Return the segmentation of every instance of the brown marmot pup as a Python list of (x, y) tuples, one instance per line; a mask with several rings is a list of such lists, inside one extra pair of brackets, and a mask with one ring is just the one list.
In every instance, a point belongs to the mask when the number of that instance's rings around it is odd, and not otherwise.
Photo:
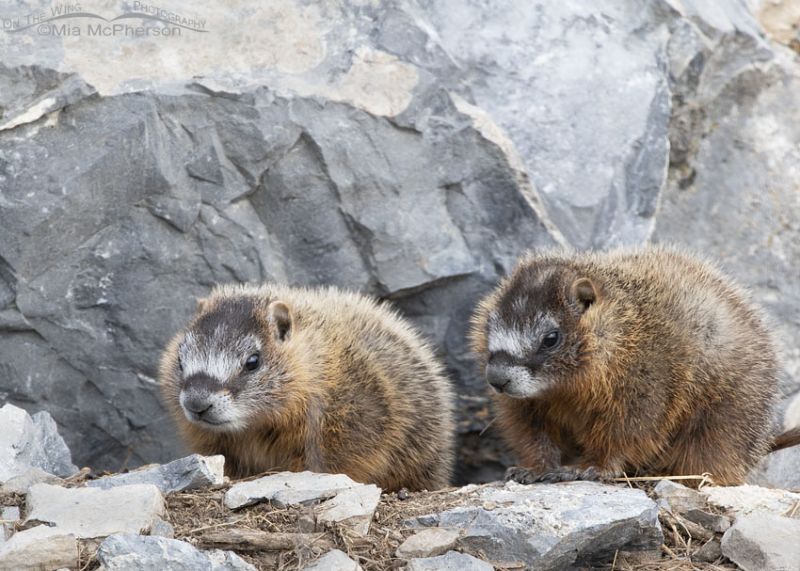
[(759, 312), (732, 280), (707, 263), (665, 246), (602, 253), (541, 252), (524, 257), (510, 276), (480, 304), (473, 318), (472, 345), (489, 383), (493, 386), (500, 430), (523, 464), (510, 470), (507, 477), (524, 482), (609, 478), (622, 475), (697, 475), (709, 472), (717, 484), (742, 484), (747, 473), (768, 451), (800, 443), (797, 430), (771, 439), (772, 411), (778, 365), (773, 344)]
[(432, 351), (394, 311), (363, 296), (334, 289), (302, 289), (276, 285), (252, 286), (218, 286), (207, 299), (201, 300), (196, 314), (186, 329), (175, 336), (166, 349), (160, 362), (160, 380), (165, 399), (191, 449), (202, 454), (224, 454), (228, 476), (239, 477), (280, 470), (343, 473), (360, 482), (373, 483), (386, 490), (431, 490), (448, 485), (453, 461), (453, 398), (450, 384)]

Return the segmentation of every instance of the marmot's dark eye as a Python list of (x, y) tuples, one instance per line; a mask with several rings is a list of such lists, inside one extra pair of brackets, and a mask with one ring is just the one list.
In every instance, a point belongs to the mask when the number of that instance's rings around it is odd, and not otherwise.
[(260, 362), (260, 358), (258, 352), (249, 356), (245, 362), (244, 367), (247, 371), (253, 371), (259, 368)]
[(560, 338), (560, 334), (557, 330), (553, 330), (545, 335), (542, 340), (541, 344), (541, 348), (546, 349), (552, 348), (559, 342)]
[(178, 367), (180, 372), (183, 373), (184, 369), (183, 370), (183, 365), (182, 361), (180, 357), (178, 357), (177, 362)]

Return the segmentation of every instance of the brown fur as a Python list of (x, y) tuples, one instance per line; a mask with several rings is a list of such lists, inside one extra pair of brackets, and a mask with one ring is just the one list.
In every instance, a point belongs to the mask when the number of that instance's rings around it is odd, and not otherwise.
[[(342, 292), (333, 288), (316, 290), (267, 285), (261, 287), (229, 286), (218, 288), (201, 304), (193, 322), (173, 339), (161, 358), (160, 375), (164, 397), (182, 433), (193, 450), (205, 454), (225, 454), (227, 472), (232, 478), (279, 470), (343, 473), (360, 482), (373, 483), (388, 491), (405, 487), (411, 490), (434, 489), (449, 485), (453, 457), (452, 395), (450, 385), (431, 350), (395, 312), (360, 295)], [(261, 357), (267, 365), (249, 397), (242, 393), (238, 398), (249, 398), (253, 412), (244, 429), (236, 432), (214, 432), (187, 421), (178, 401), (182, 380), (178, 362), (178, 347), (187, 331), (191, 331), (202, 318), (225, 312), (226, 303), (244, 299), (251, 303), (263, 349)], [(291, 313), (292, 331), (286, 341), (278, 341), (268, 313), (271, 301), (281, 300)]]
[[(776, 388), (777, 363), (773, 344), (758, 311), (731, 279), (706, 263), (670, 248), (650, 247), (637, 250), (621, 250), (604, 253), (545, 252), (524, 257), (511, 275), (479, 305), (473, 320), (472, 343), (483, 368), (488, 360), (488, 330), (491, 318), (519, 324), (544, 311), (556, 316), (564, 341), (538, 369), (553, 382), (533, 398), (516, 399), (498, 393), (495, 398), (500, 429), (528, 472), (527, 480), (546, 479), (548, 473), (570, 472), (609, 476), (629, 474), (660, 475), (695, 475), (709, 472), (718, 484), (738, 484), (771, 446), (771, 411)], [(580, 287), (586, 277), (596, 291), (596, 299), (584, 307), (575, 288)], [(792, 445), (788, 436), (776, 444)]]

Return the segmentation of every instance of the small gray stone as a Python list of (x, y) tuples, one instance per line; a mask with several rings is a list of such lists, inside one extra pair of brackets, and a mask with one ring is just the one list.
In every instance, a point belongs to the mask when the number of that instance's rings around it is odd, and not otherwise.
[(800, 493), (795, 493), (783, 490), (773, 489), (749, 485), (727, 487), (705, 487), (701, 492), (707, 499), (708, 503), (715, 506), (733, 512), (738, 517), (754, 513), (767, 513), (777, 515), (781, 515), (785, 513), (800, 501)]
[(315, 515), (318, 522), (325, 523), (342, 523), (360, 535), (368, 535), (369, 527), (381, 497), (381, 489), (374, 485), (357, 485), (359, 486), (338, 492), (334, 497), (315, 507)]
[(364, 485), (357, 483), (345, 475), (337, 474), (319, 474), (306, 471), (302, 472), (283, 472), (254, 480), (233, 485), (225, 495), (224, 504), (231, 509), (235, 509), (268, 500), (277, 507), (283, 507), (303, 504), (330, 499), (341, 491)]
[(39, 412), (32, 417), (24, 410), (9, 403), (0, 408), (0, 482), (4, 482), (27, 471), (31, 467), (39, 468), (49, 473), (65, 477), (78, 473), (78, 468), (72, 464), (69, 450), (58, 432), (55, 422), (47, 412)]
[(768, 514), (754, 514), (739, 518), (723, 537), (721, 543), (722, 553), (745, 571), (792, 571), (800, 568), (800, 520)]
[(5, 523), (12, 523), (17, 522), (20, 518), (20, 508), (16, 506), (11, 506), (0, 509), (0, 519)]
[(451, 551), (443, 555), (435, 557), (411, 559), (407, 567), (407, 571), (493, 571), (494, 567), (490, 564), (470, 555)]
[(318, 474), (306, 472), (285, 472), (261, 478), (253, 481), (236, 484), (229, 489), (225, 496), (225, 504), (230, 510), (268, 500), (278, 507), (293, 505), (304, 505), (321, 502), (314, 510), (315, 520), (321, 523), (343, 523), (359, 534), (366, 535), (375, 510), (380, 500), (381, 490), (377, 486), (357, 483), (345, 475), (337, 474)]
[(0, 545), (6, 542), (5, 541), (11, 537), (14, 532), (14, 526), (20, 519), (20, 509), (15, 506), (13, 507), (8, 507), (0, 509)]
[(167, 464), (150, 467), (124, 474), (108, 476), (87, 482), (86, 486), (107, 489), (117, 486), (136, 484), (153, 484), (165, 494), (181, 491), (222, 485), (224, 476), (224, 456), (218, 455), (207, 457), (197, 454), (176, 460)]
[(159, 519), (158, 519), (151, 526), (149, 534), (152, 536), (158, 536), (170, 539), (174, 539), (174, 528), (169, 522)]
[(701, 509), (705, 507), (706, 503), (704, 498), (697, 490), (689, 488), (681, 484), (668, 480), (663, 480), (658, 483), (654, 489), (654, 493), (659, 500), (663, 500), (663, 505), (672, 512), (681, 514), (693, 509)]
[(59, 485), (65, 481), (36, 467), (31, 467), (20, 474), (6, 481), (0, 488), (3, 493), (13, 493), (26, 494), (33, 485), (43, 483)]
[(709, 513), (709, 512), (697, 509), (692, 509), (683, 514), (688, 520), (698, 524), (707, 529), (716, 533), (723, 533), (729, 529), (731, 525), (730, 519), (726, 516)]
[(716, 538), (712, 538), (693, 554), (693, 559), (703, 562), (712, 563), (719, 559), (722, 555), (720, 540)]
[(361, 566), (350, 558), (340, 550), (336, 549), (330, 551), (309, 565), (304, 568), (304, 571), (362, 571)]
[(408, 538), (398, 547), (396, 553), (397, 557), (404, 559), (432, 557), (442, 555), (454, 547), (460, 535), (459, 531), (440, 528), (423, 529)]
[(7, 541), (12, 535), (14, 531), (14, 526), (20, 519), (20, 509), (15, 506), (13, 507), (8, 507), (0, 509), (0, 546)]
[(418, 516), (412, 519), (405, 522), (405, 524), (411, 527), (417, 527), (421, 526), (426, 527), (434, 527), (438, 525), (439, 521), (439, 514), (425, 514), (427, 515)]
[(160, 537), (131, 535), (111, 535), (102, 542), (97, 553), (97, 558), (106, 571), (147, 571), (155, 569), (168, 569), (172, 571), (193, 571), (201, 569), (212, 571), (255, 571), (255, 567), (245, 561), (231, 551), (201, 551), (187, 542)]
[(36, 520), (53, 524), (62, 532), (75, 534), (79, 539), (101, 537), (117, 533), (140, 533), (148, 531), (165, 512), (163, 496), (157, 487), (150, 485), (136, 485), (116, 487), (108, 490), (92, 488), (65, 488), (44, 484), (37, 484), (31, 488), (26, 498), (27, 514), (27, 521)]
[(74, 535), (48, 526), (38, 526), (33, 528), (18, 532), (0, 547), (0, 569), (19, 571), (49, 569), (56, 569), (62, 567), (74, 567), (78, 560), (78, 544)]

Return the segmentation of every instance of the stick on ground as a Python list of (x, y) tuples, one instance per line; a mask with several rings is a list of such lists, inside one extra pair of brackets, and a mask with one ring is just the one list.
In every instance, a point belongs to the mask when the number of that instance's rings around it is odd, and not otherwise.
[(326, 550), (334, 548), (333, 542), (326, 538), (324, 534), (312, 533), (272, 533), (244, 528), (235, 528), (233, 529), (221, 529), (205, 532), (196, 537), (200, 546), (209, 548), (230, 549), (241, 551), (290, 551), (302, 548), (316, 548)]

